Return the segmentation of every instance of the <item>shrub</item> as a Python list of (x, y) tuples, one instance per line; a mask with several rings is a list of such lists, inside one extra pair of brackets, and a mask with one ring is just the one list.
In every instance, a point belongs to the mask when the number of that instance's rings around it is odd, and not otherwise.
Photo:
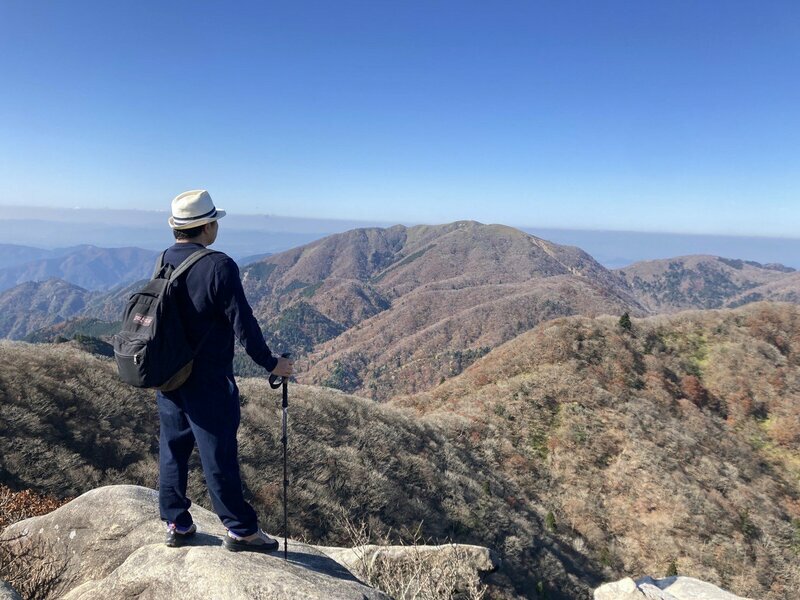
[(739, 513), (739, 518), (738, 522), (739, 528), (746, 539), (754, 539), (758, 534), (758, 529), (756, 525), (751, 519), (749, 510), (745, 509)]
[(667, 577), (678, 576), (678, 572), (677, 563), (676, 559), (672, 558), (670, 562), (667, 569), (665, 576)]
[(704, 407), (708, 405), (709, 399), (708, 392), (696, 375), (687, 375), (681, 379), (681, 389), (685, 397), (699, 407)]
[(468, 556), (464, 550), (452, 544), (449, 552), (437, 553), (433, 559), (430, 553), (422, 550), (425, 542), (418, 528), (413, 534), (411, 544), (401, 543), (405, 550), (402, 559), (390, 558), (370, 545), (369, 527), (364, 521), (357, 525), (347, 518), (343, 518), (342, 524), (347, 533), (356, 556), (355, 574), (369, 585), (382, 591), (396, 600), (450, 600), (456, 597), (463, 600), (482, 600), (486, 594), (486, 586), (482, 583), (468, 563)]
[(548, 511), (545, 520), (545, 525), (548, 530), (555, 533), (557, 527), (556, 522), (554, 515), (552, 511)]
[(31, 538), (24, 536), (9, 538), (0, 538), (0, 580), (8, 582), (20, 595), (25, 600), (47, 600), (61, 598), (63, 585), (61, 579), (68, 566), (68, 556), (63, 548), (58, 548), (40, 538)]

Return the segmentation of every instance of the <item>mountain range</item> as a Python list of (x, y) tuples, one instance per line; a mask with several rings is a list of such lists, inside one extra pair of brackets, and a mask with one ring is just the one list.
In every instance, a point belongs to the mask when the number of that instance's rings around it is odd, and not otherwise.
[[(31, 335), (31, 341), (47, 341), (59, 336), (80, 334), (99, 335), (113, 332), (127, 298), (152, 273), (158, 253), (140, 248), (100, 248), (93, 246), (82, 246), (52, 250), (5, 244), (0, 246), (0, 299), (0, 338), (21, 339)], [(242, 259), (240, 264), (247, 264), (249, 260), (263, 259), (265, 255)], [(106, 325), (94, 326), (98, 320), (104, 321)], [(86, 326), (87, 319), (92, 323)]]
[(578, 248), (556, 245), (509, 227), (458, 221), (450, 225), (363, 229), (336, 235), (271, 257), (243, 269), (243, 284), (257, 316), (280, 345), (304, 350), (307, 354), (306, 380), (352, 392), (369, 390), (372, 397), (385, 398), (394, 393), (424, 388), (456, 373), (493, 347), (547, 319), (572, 314), (632, 313), (645, 314), (626, 283)]
[(20, 284), (45, 281), (49, 279), (61, 279), (88, 290), (108, 290), (123, 283), (135, 281), (149, 276), (152, 272), (157, 253), (139, 248), (103, 248), (87, 245), (51, 250), (5, 244), (0, 246), (0, 291), (8, 289)]
[[(85, 245), (52, 250), (7, 244), (0, 244), (0, 291), (28, 282), (41, 282), (50, 279), (59, 279), (90, 291), (108, 291), (149, 277), (153, 270), (158, 252), (135, 247), (107, 248)], [(245, 265), (269, 257), (271, 252), (238, 258), (238, 264)]]
[[(293, 531), (321, 543), (342, 544), (342, 519), (365, 522), (377, 536), (400, 534), (416, 523), (426, 537), (487, 545), (500, 552), (504, 566), (493, 580), (492, 598), (568, 599), (584, 596), (604, 580), (677, 570), (753, 598), (789, 600), (800, 585), (800, 470), (800, 307), (796, 305), (800, 276), (790, 267), (702, 255), (650, 261), (611, 271), (577, 247), (559, 245), (509, 227), (464, 221), (438, 226), (367, 228), (336, 234), (241, 267), (243, 285), (274, 350), (291, 349), (299, 354), (292, 409)], [(98, 340), (111, 334), (126, 297), (142, 282), (131, 282), (107, 291), (91, 291), (60, 280), (24, 283), (0, 293), (0, 335), (59, 344), (0, 342), (0, 484), (71, 496), (108, 482), (156, 486), (158, 430), (150, 393), (121, 385)], [(280, 467), (277, 396), (259, 378), (242, 378), (241, 451), (247, 493), (267, 526), (279, 530)], [(192, 497), (202, 504), (207, 496), (196, 472), (190, 484)], [(239, 375), (249, 373), (246, 358), (236, 356)]]
[[(689, 309), (731, 307), (759, 300), (799, 301), (800, 275), (789, 267), (702, 255), (638, 263), (610, 271), (577, 247), (558, 245), (510, 227), (465, 221), (446, 225), (358, 229), (336, 234), (241, 267), (244, 289), (274, 351), (292, 350), (299, 358), (302, 380), (380, 399), (427, 389), (457, 374), (488, 351), (546, 320), (571, 315), (628, 314), (638, 316)], [(82, 290), (63, 282), (26, 285), (0, 293), (0, 336), (43, 341), (81, 333), (112, 331), (128, 296), (141, 282), (128, 283), (106, 292)], [(259, 374), (247, 358), (237, 354), (236, 367), (239, 374)], [(49, 302), (42, 298), (72, 298), (71, 302)]]
[(779, 264), (762, 265), (756, 262), (700, 255), (661, 260), (640, 262), (618, 270), (648, 310), (652, 313), (737, 306), (760, 300), (773, 300), (796, 301), (796, 291), (800, 291), (795, 270)]
[(20, 339), (37, 330), (71, 319), (83, 311), (91, 294), (87, 290), (57, 279), (51, 279), (43, 282), (29, 282), (21, 284), (0, 294), (0, 336), (12, 339)]

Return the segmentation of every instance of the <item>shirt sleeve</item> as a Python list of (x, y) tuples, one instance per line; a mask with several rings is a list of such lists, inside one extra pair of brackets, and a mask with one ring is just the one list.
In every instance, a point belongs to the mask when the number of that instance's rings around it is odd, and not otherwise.
[(274, 370), (278, 363), (278, 358), (273, 356), (263, 337), (261, 330), (244, 293), (238, 267), (232, 259), (227, 257), (215, 263), (214, 281), (216, 289), (215, 297), (219, 307), (232, 326), (236, 336), (250, 357), (258, 364), (270, 372)]

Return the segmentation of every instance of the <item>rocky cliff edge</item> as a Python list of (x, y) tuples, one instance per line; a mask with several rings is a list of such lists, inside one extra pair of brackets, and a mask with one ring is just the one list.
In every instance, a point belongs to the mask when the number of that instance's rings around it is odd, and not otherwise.
[[(293, 598), (336, 600), (388, 600), (388, 596), (360, 581), (345, 565), (352, 567), (359, 550), (316, 547), (289, 540), (287, 562), (283, 557), (283, 548), (271, 555), (228, 552), (220, 546), (226, 532), (215, 514), (198, 506), (191, 509), (199, 531), (190, 544), (179, 548), (168, 548), (163, 544), (164, 528), (159, 519), (157, 491), (137, 486), (119, 485), (98, 488), (84, 494), (49, 514), (24, 520), (8, 527), (2, 535), (5, 544), (13, 545), (17, 552), (41, 559), (46, 556), (48, 572), (58, 573), (58, 595), (66, 600), (176, 598), (247, 600)], [(475, 573), (497, 568), (496, 558), (487, 548), (465, 547), (465, 555), (475, 557), (470, 566)]]

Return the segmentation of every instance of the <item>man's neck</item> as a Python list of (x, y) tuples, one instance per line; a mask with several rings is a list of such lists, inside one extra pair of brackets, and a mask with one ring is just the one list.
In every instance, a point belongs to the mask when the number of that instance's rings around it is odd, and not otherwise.
[(176, 240), (176, 244), (196, 244), (200, 245), (204, 247), (208, 245), (201, 240), (199, 239), (182, 239), (180, 240)]

